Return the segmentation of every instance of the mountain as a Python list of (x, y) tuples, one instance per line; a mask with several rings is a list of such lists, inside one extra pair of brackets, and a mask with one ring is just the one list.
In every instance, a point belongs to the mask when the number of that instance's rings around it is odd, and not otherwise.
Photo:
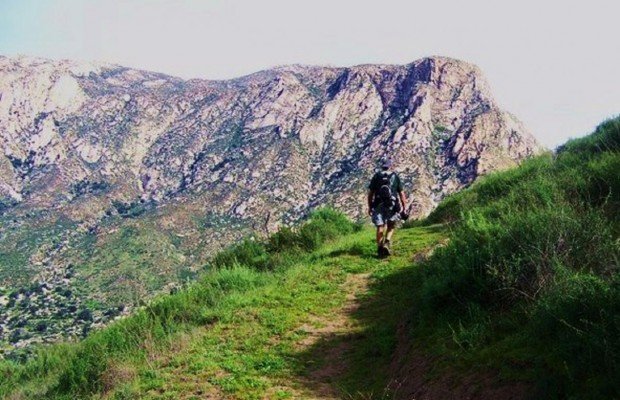
[[(211, 252), (245, 235), (274, 233), (282, 224), (292, 224), (319, 206), (330, 205), (357, 219), (365, 215), (365, 186), (380, 157), (391, 156), (414, 203), (413, 215), (426, 216), (443, 197), (462, 188), (489, 171), (510, 167), (543, 149), (517, 119), (498, 107), (480, 70), (469, 63), (442, 57), (425, 58), (406, 65), (364, 65), (347, 68), (304, 66), (279, 67), (227, 81), (189, 80), (112, 65), (0, 57), (0, 175), (0, 284), (6, 285), (4, 304), (23, 303), (13, 322), (54, 315), (91, 326), (86, 310), (139, 303), (156, 291), (198, 274)], [(29, 303), (51, 304), (43, 314)], [(95, 313), (94, 324), (106, 317)]]
[(498, 108), (478, 67), (448, 58), (426, 58), (404, 66), (366, 65), (349, 68), (331, 68), (295, 66), (276, 68), (229, 81), (183, 80), (164, 75), (108, 65), (85, 65), (64, 61), (1, 58), (0, 63), (0, 139), (3, 152), (0, 188), (4, 204), (19, 203), (31, 208), (52, 209), (75, 219), (101, 218), (113, 199), (129, 202), (139, 199), (162, 202), (174, 196), (201, 196), (201, 201), (223, 214), (236, 215), (243, 219), (264, 219), (270, 212), (269, 229), (283, 218), (297, 219), (300, 212), (318, 204), (335, 203), (352, 215), (363, 215), (363, 187), (378, 158), (391, 155), (418, 203), (417, 214), (427, 214), (443, 196), (464, 186), (484, 172), (513, 165), (541, 148), (517, 119)]

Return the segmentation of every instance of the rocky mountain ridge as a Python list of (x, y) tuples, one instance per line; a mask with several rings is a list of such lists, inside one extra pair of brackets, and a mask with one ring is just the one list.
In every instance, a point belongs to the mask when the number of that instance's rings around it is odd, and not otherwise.
[[(417, 214), (426, 214), (440, 198), (471, 182), (478, 174), (511, 165), (541, 149), (534, 139), (514, 117), (498, 108), (480, 71), (475, 66), (446, 58), (426, 58), (405, 66), (367, 65), (348, 68), (282, 67), (227, 81), (182, 80), (159, 74), (106, 65), (84, 65), (63, 61), (1, 58), (0, 63), (0, 144), (2, 148), (0, 192), (4, 203), (19, 202), (35, 207), (58, 208), (72, 215), (76, 197), (104, 192), (107, 199), (163, 201), (179, 193), (202, 192), (222, 205), (217, 210), (248, 218), (264, 215), (265, 203), (257, 198), (267, 192), (288, 201), (288, 207), (273, 206), (277, 221), (293, 207), (295, 213), (326, 201), (335, 202), (355, 217), (362, 213), (359, 188), (379, 158), (390, 154), (418, 202)], [(89, 206), (89, 214), (101, 215), (110, 205)], [(249, 195), (243, 201), (234, 194), (241, 186)]]

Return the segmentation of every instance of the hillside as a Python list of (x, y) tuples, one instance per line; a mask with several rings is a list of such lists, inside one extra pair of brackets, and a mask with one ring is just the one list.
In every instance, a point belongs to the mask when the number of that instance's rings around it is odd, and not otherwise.
[[(443, 202), (428, 218), (427, 222), (453, 222), (449, 244), (436, 252), (426, 265), (416, 271), (415, 308), (410, 314), (410, 328), (414, 333), (413, 340), (421, 340), (426, 348), (448, 356), (451, 363), (469, 365), (481, 365), (501, 371), (503, 376), (533, 382), (533, 398), (556, 399), (614, 399), (620, 397), (620, 177), (620, 117), (601, 124), (592, 135), (565, 143), (554, 155), (548, 154), (529, 160), (518, 168), (489, 176)], [(400, 372), (401, 378), (410, 375), (406, 361)]]
[(413, 215), (426, 216), (442, 198), (472, 183), (479, 175), (514, 166), (542, 149), (518, 120), (497, 105), (479, 68), (461, 61), (439, 57), (424, 58), (405, 65), (363, 65), (346, 68), (303, 66), (281, 67), (226, 81), (188, 80), (118, 66), (27, 58), (0, 58), (0, 220), (0, 351), (26, 348), (33, 342), (79, 337), (139, 305), (155, 294), (169, 292), (200, 275), (212, 253), (249, 234), (267, 236), (283, 225), (295, 224), (318, 206), (331, 206), (354, 218), (364, 216), (364, 189), (379, 159), (389, 153), (415, 201)]
[[(336, 383), (346, 385), (351, 394), (360, 390), (379, 391), (386, 374), (377, 374), (374, 379), (360, 379), (375, 362), (387, 363), (391, 356), (394, 331), (408, 296), (404, 290), (410, 281), (375, 300), (371, 296), (374, 290), (384, 289), (381, 280), (409, 267), (411, 253), (429, 248), (444, 237), (440, 228), (417, 228), (403, 231), (396, 249), (399, 255), (385, 262), (377, 262), (371, 245), (373, 230), (352, 224), (336, 214), (324, 211), (317, 215), (297, 234), (285, 230), (270, 239), (267, 254), (256, 242), (244, 242), (227, 253), (221, 253), (215, 261), (220, 268), (207, 273), (200, 282), (177, 294), (155, 300), (148, 307), (134, 315), (90, 336), (80, 344), (48, 347), (38, 357), (21, 367), (5, 362), (0, 368), (0, 395), (27, 398), (160, 398), (336, 398), (341, 394)], [(385, 323), (379, 330), (379, 336), (365, 334), (378, 328), (380, 323)], [(321, 245), (322, 240), (329, 240), (329, 244)]]
[(383, 261), (374, 258), (373, 230), (351, 223), (335, 211), (321, 210), (297, 230), (283, 229), (265, 241), (248, 240), (218, 254), (212, 261), (212, 268), (199, 282), (174, 295), (161, 297), (134, 315), (91, 335), (81, 343), (44, 347), (35, 359), (20, 365), (5, 361), (0, 368), (0, 394), (17, 398), (363, 398), (429, 399), (472, 398), (614, 399), (620, 395), (620, 292), (618, 278), (620, 251), (620, 118), (603, 123), (592, 136), (566, 143), (555, 155), (545, 154), (528, 161), (518, 168), (489, 175), (465, 190), (446, 199), (422, 224), (415, 222), (396, 233), (395, 256)]

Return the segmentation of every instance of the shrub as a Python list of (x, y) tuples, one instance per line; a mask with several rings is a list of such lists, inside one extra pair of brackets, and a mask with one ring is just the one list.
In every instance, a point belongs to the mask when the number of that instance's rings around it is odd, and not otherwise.
[(217, 268), (228, 268), (236, 265), (240, 265), (259, 270), (266, 270), (288, 265), (290, 261), (289, 253), (308, 252), (314, 250), (327, 241), (335, 238), (339, 235), (350, 233), (360, 228), (352, 223), (343, 213), (327, 208), (323, 208), (312, 213), (308, 219), (297, 230), (289, 227), (283, 227), (263, 242), (253, 238), (246, 239), (218, 253), (211, 261), (210, 266)]
[(308, 252), (317, 249), (322, 243), (328, 239), (332, 239), (338, 235), (338, 229), (333, 225), (320, 221), (312, 221), (309, 223), (304, 225), (300, 228), (297, 236), (300, 248)]
[(38, 332), (43, 332), (47, 330), (48, 326), (48, 321), (47, 321), (41, 320), (43, 321), (38, 321), (35, 326), (35, 330)]
[(269, 251), (273, 253), (281, 252), (293, 249), (299, 246), (299, 239), (297, 234), (289, 227), (282, 227), (275, 233), (269, 237), (267, 246)]
[(345, 234), (350, 233), (357, 229), (355, 225), (350, 220), (347, 216), (342, 213), (331, 208), (324, 207), (326, 208), (321, 208), (313, 212), (310, 216), (310, 223), (317, 223), (322, 222), (324, 226), (328, 226), (332, 227), (341, 234)]
[(315, 211), (311, 214), (309, 220), (301, 226), (297, 234), (297, 241), (300, 248), (306, 251), (311, 251), (316, 249), (323, 243), (328, 240), (334, 239), (335, 237), (353, 232), (357, 228), (344, 214), (329, 208), (324, 208)]
[(135, 218), (143, 214), (150, 209), (154, 208), (155, 204), (153, 201), (143, 201), (143, 200), (131, 202), (128, 203), (116, 200), (112, 200), (112, 205), (116, 210), (121, 217), (126, 218)]
[(92, 312), (88, 309), (81, 309), (83, 310), (79, 311), (76, 317), (78, 320), (87, 321), (92, 321), (93, 319)]
[(269, 268), (269, 257), (265, 245), (253, 238), (247, 238), (238, 243), (218, 253), (211, 261), (212, 266), (216, 268), (229, 268), (238, 265), (242, 265), (259, 270), (265, 270)]

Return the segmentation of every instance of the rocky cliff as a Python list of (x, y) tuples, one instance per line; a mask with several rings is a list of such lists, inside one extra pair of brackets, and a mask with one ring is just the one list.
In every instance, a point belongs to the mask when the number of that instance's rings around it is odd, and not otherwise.
[[(159, 277), (154, 289), (174, 280), (173, 267), (194, 269), (194, 255), (182, 251), (186, 237), (193, 237), (192, 248), (209, 249), (219, 247), (250, 231), (273, 232), (281, 224), (294, 222), (319, 205), (332, 205), (356, 218), (365, 215), (365, 187), (380, 158), (390, 156), (414, 202), (413, 215), (427, 215), (441, 198), (471, 183), (478, 175), (511, 166), (542, 149), (518, 120), (498, 107), (480, 70), (469, 63), (441, 57), (425, 58), (406, 65), (364, 65), (347, 68), (285, 66), (226, 81), (184, 80), (161, 74), (110, 65), (0, 56), (0, 284), (25, 285), (32, 281), (49, 286), (37, 292), (45, 299), (80, 282), (96, 282), (106, 270), (80, 270), (93, 256), (92, 249), (110, 242), (109, 235), (120, 228), (114, 221), (128, 218), (149, 220), (157, 232), (173, 232), (172, 252), (182, 252), (168, 264), (155, 262), (146, 269)], [(118, 286), (143, 279), (126, 271), (120, 280), (116, 260), (105, 277)], [(90, 235), (87, 256), (75, 254), (69, 263), (73, 238), (79, 234)], [(81, 303), (70, 308), (77, 313)], [(23, 293), (12, 297), (20, 302)]]
[[(478, 67), (448, 58), (426, 58), (404, 66), (368, 65), (345, 68), (291, 66), (272, 69), (229, 81), (183, 80), (163, 75), (109, 65), (85, 65), (64, 61), (0, 58), (0, 144), (4, 157), (0, 158), (0, 192), (4, 206), (19, 203), (37, 208), (55, 209), (77, 219), (101, 217), (114, 199), (129, 202), (138, 200), (164, 202), (174, 196), (204, 196), (204, 207), (245, 219), (264, 219), (268, 213), (274, 224), (285, 218), (294, 218), (310, 207), (331, 202), (355, 217), (363, 213), (363, 188), (379, 157), (391, 156), (417, 204), (416, 214), (427, 214), (444, 195), (453, 192), (487, 171), (511, 166), (541, 148), (517, 119), (498, 108)], [(83, 206), (84, 195), (92, 198), (87, 207)]]

